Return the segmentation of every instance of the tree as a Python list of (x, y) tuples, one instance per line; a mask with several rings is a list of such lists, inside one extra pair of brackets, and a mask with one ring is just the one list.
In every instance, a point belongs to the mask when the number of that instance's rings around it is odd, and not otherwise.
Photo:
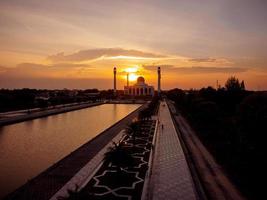
[(213, 87), (209, 86), (207, 88), (203, 88), (199, 90), (199, 92), (200, 96), (210, 101), (215, 101), (217, 92)]
[[(198, 123), (198, 127), (209, 127), (209, 129), (213, 130), (217, 128), (218, 124), (218, 121), (220, 117), (220, 113), (218, 105), (214, 102), (210, 101), (200, 100), (198, 101), (196, 101), (193, 106), (193, 116), (195, 120), (196, 123)], [(207, 134), (207, 131), (206, 132)]]
[(44, 109), (48, 107), (48, 101), (44, 99), (37, 99), (38, 108), (39, 107), (42, 109)]
[(153, 111), (151, 107), (148, 107), (144, 109), (139, 112), (138, 117), (139, 120), (147, 120), (151, 119), (151, 117), (153, 113), (152, 114)]
[(140, 123), (137, 121), (135, 121), (127, 125), (127, 126), (125, 130), (127, 135), (128, 135), (133, 138), (133, 146), (135, 146), (136, 135), (139, 133), (140, 129)]
[(180, 103), (178, 104), (182, 104), (184, 101), (185, 96), (186, 96), (185, 92), (181, 89), (175, 88), (176, 89), (169, 90), (167, 93), (168, 98), (169, 98), (174, 101)]
[(244, 139), (249, 143), (250, 147), (253, 146), (253, 148), (257, 149), (264, 148), (264, 144), (265, 142), (264, 138), (267, 131), (267, 125), (266, 127), (267, 119), (267, 93), (265, 92), (258, 92), (253, 94), (246, 97), (240, 104), (237, 111), (238, 119), (238, 124), (242, 134), (243, 138)]
[(134, 164), (134, 160), (131, 154), (124, 148), (123, 147), (122, 143), (118, 143), (118, 144), (114, 142), (112, 147), (109, 147), (108, 151), (104, 154), (104, 161), (107, 162), (111, 163), (117, 167), (117, 171), (120, 175), (122, 168), (131, 166)]
[[(241, 91), (242, 89), (241, 85), (238, 79), (233, 76), (232, 76), (229, 78), (228, 79), (225, 84), (226, 89), (229, 91)], [(243, 85), (244, 87), (244, 82)]]
[(241, 85), (241, 89), (244, 90), (245, 90), (245, 85), (244, 80), (242, 80)]

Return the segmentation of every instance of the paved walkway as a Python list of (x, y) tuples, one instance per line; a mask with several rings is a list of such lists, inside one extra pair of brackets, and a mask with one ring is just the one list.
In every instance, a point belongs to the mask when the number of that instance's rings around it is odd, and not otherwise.
[(156, 143), (155, 150), (155, 157), (153, 162), (152, 173), (150, 181), (150, 190), (151, 192), (150, 197), (154, 200), (193, 200), (197, 199), (193, 181), (186, 161), (185, 156), (183, 151), (176, 131), (166, 102), (162, 102), (159, 109), (159, 126)]

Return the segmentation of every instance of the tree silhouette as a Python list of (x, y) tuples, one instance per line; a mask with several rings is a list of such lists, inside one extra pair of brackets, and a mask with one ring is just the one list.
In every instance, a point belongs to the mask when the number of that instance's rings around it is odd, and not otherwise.
[(117, 171), (120, 175), (122, 168), (131, 166), (134, 164), (134, 160), (131, 154), (124, 148), (123, 147), (122, 143), (118, 143), (118, 144), (114, 142), (112, 147), (109, 147), (108, 151), (105, 153), (104, 157), (104, 161), (111, 163), (117, 167)]
[(145, 108), (145, 109), (140, 111), (138, 115), (138, 119), (141, 120), (147, 120), (151, 119), (152, 114), (153, 110), (151, 107), (149, 107)]
[(177, 90), (169, 91), (167, 95), (175, 102), (179, 112), (187, 118), (190, 122), (203, 143), (213, 155), (220, 164), (226, 169), (233, 180), (239, 180), (236, 182), (249, 199), (260, 199), (264, 194), (264, 186), (259, 181), (259, 177), (262, 177), (262, 173), (266, 169), (267, 165), (263, 158), (266, 157), (265, 139), (267, 130), (267, 92), (246, 91), (244, 81), (240, 81), (234, 77), (230, 77), (227, 81), (224, 88), (220, 88), (216, 90), (210, 87), (204, 88), (197, 90), (185, 91), (184, 100), (180, 98), (181, 91)]
[[(229, 91), (238, 91), (242, 90), (242, 89), (241, 85), (239, 81), (236, 77), (232, 76), (229, 78), (228, 79), (225, 84), (226, 89)], [(243, 87), (245, 87), (244, 85), (244, 81), (242, 81), (243, 83)]]
[(245, 90), (245, 85), (244, 80), (242, 80), (241, 85), (240, 85), (242, 90)]
[(140, 131), (140, 123), (137, 121), (135, 121), (127, 125), (126, 129), (125, 130), (126, 134), (133, 138), (133, 146), (135, 146), (136, 136)]
[(253, 146), (253, 149), (260, 149), (264, 147), (265, 139), (264, 141), (265, 134), (267, 131), (267, 125), (266, 127), (267, 119), (267, 93), (265, 92), (260, 92), (249, 96), (245, 98), (244, 99), (240, 104), (237, 110), (238, 118), (238, 124), (240, 129), (242, 133), (242, 138), (249, 143), (250, 148), (251, 147)]

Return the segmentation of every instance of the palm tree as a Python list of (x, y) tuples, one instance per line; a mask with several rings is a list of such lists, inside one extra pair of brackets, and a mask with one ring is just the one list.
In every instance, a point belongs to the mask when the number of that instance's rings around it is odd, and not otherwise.
[(125, 130), (126, 134), (133, 138), (133, 146), (135, 146), (136, 136), (140, 131), (140, 123), (139, 121), (135, 121), (127, 125), (126, 129)]
[(152, 108), (149, 107), (145, 108), (146, 109), (140, 111), (138, 116), (139, 120), (145, 121), (144, 120), (152, 119), (151, 118), (152, 112), (151, 113), (151, 109)]
[(122, 143), (118, 143), (113, 142), (113, 146), (111, 148), (110, 146), (108, 150), (104, 155), (104, 161), (111, 163), (117, 167), (117, 171), (119, 175), (122, 169), (123, 168), (132, 166), (134, 162), (134, 160), (131, 154), (124, 148), (123, 147)]
[(144, 120), (146, 119), (146, 115), (145, 111), (146, 109), (142, 110), (138, 113), (138, 119), (143, 121)]

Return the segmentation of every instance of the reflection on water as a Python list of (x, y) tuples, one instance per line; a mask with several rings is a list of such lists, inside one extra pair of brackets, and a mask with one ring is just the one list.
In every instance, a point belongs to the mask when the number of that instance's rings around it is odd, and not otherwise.
[(89, 108), (46, 117), (2, 127), (0, 127), (0, 198), (15, 189), (71, 152), (94, 137), (102, 131), (118, 121), (132, 111), (136, 109), (140, 105), (120, 104), (106, 104)]

